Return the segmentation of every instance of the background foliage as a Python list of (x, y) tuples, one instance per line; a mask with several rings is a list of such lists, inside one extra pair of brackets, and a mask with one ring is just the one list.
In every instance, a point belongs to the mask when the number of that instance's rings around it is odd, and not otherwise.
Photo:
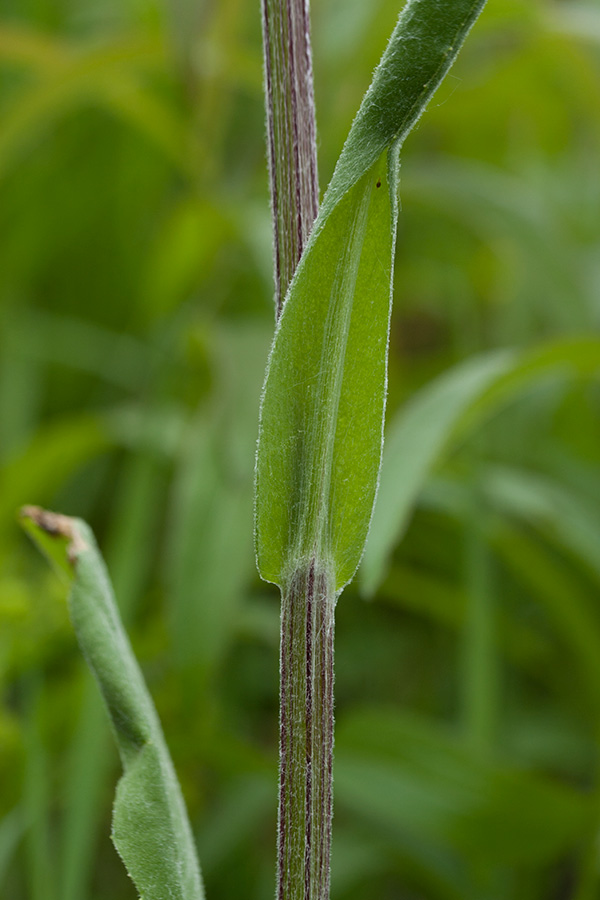
[[(252, 477), (259, 391), (273, 324), (270, 231), (265, 160), (259, 15), (255, 3), (179, 0), (5, 0), (0, 28), (0, 771), (0, 895), (15, 900), (132, 900), (134, 893), (108, 838), (110, 804), (118, 763), (98, 700), (75, 647), (60, 584), (18, 532), (13, 515), (20, 503), (39, 503), (91, 521), (108, 559), (119, 601), (161, 716), (194, 823), (209, 898), (265, 898), (273, 890), (275, 843), (278, 598), (256, 575), (252, 544)], [(388, 457), (387, 484), (407, 484), (403, 521), (391, 525), (393, 552), (344, 592), (337, 614), (337, 712), (333, 897), (391, 900), (586, 900), (599, 896), (597, 838), (600, 827), (600, 438), (598, 374), (600, 367), (600, 5), (564, 0), (491, 0), (460, 58), (402, 155), (401, 210), (390, 378), (389, 418), (399, 452)], [(398, 12), (398, 0), (313, 0), (313, 31), (322, 190)], [(513, 348), (508, 375), (497, 348)]]

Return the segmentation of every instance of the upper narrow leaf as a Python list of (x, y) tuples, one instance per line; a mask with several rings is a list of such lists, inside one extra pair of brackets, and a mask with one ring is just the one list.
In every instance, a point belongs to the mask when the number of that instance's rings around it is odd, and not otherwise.
[(456, 58), (469, 31), (485, 5), (486, 0), (409, 0), (403, 10), (353, 123), (322, 205), (313, 236), (317, 234), (337, 202), (394, 141), (403, 142), (418, 120)]
[(455, 57), (486, 0), (412, 0), (405, 7), (346, 141), (310, 240), (292, 282), (271, 353), (263, 395), (257, 463), (256, 527), (258, 564), (262, 577), (283, 586), (297, 568), (316, 558), (334, 573), (336, 591), (350, 580), (360, 560), (372, 512), (380, 466), (387, 369), (387, 349), (397, 212), (398, 153), (401, 143), (422, 112)]

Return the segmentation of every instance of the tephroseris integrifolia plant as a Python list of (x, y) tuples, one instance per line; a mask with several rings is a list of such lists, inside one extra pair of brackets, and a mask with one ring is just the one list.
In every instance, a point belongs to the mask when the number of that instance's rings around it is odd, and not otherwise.
[[(292, 280), (275, 335), (262, 397), (256, 471), (256, 546), (260, 576), (280, 586), (282, 597), (280, 807), (278, 849), (278, 900), (327, 900), (329, 893), (333, 726), (333, 627), (335, 601), (356, 570), (365, 545), (376, 494), (381, 457), (387, 374), (387, 353), (398, 202), (399, 149), (454, 60), (466, 36), (485, 4), (485, 0), (408, 0), (349, 133), (319, 213)], [(281, 229), (293, 229), (298, 222), (282, 220), (274, 198), (276, 261), (282, 245)], [(290, 184), (296, 161), (270, 150), (276, 166), (289, 166), (280, 181)], [(269, 92), (270, 48), (266, 45), (267, 105), (273, 102)], [(279, 0), (279, 20), (285, 23), (289, 0)]]
[(318, 207), (318, 187), (315, 110), (314, 100), (308, 0), (262, 0), (262, 14), (269, 170), (274, 236), (275, 301), (276, 317), (280, 315), (287, 290), (317, 215)]

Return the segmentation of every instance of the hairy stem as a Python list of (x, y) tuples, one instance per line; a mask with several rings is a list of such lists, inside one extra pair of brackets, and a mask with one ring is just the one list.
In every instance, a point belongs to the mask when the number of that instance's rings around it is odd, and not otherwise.
[(286, 292), (309, 235), (318, 211), (318, 183), (316, 145), (316, 128), (311, 56), (308, 0), (262, 0), (263, 37), (265, 66), (268, 152), (274, 235), (275, 296), (276, 315), (279, 319)]
[[(328, 900), (329, 882), (332, 802), (333, 704), (333, 621), (334, 593), (328, 578), (312, 561), (309, 566), (295, 573), (282, 593), (281, 637), (280, 782), (277, 891), (278, 900)], [(269, 172), (273, 221), (276, 318), (281, 314), (285, 296), (318, 212), (318, 185), (315, 118), (308, 0), (262, 0), (262, 15), (265, 68)]]
[(328, 900), (329, 894), (332, 804), (333, 710), (333, 651), (335, 595), (331, 578), (313, 562), (296, 572), (282, 593), (281, 640), (281, 692), (279, 818), (277, 900)]

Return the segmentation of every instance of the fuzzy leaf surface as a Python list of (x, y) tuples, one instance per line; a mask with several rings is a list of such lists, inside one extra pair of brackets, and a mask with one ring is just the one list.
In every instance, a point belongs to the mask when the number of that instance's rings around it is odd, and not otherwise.
[(290, 287), (271, 352), (262, 401), (256, 475), (256, 540), (259, 571), (264, 579), (284, 586), (298, 568), (315, 558), (334, 573), (335, 589), (340, 590), (352, 577), (362, 555), (376, 494), (381, 456), (387, 373), (387, 352), (397, 213), (398, 157), (400, 146), (450, 67), (486, 0), (410, 0), (404, 9), (349, 133), (310, 239)]
[(70, 583), (69, 612), (82, 651), (97, 681), (109, 714), (124, 770), (117, 787), (113, 816), (112, 838), (142, 900), (205, 900), (194, 843), (182, 795), (153, 703), (121, 622), (107, 572), (90, 528), (83, 521), (25, 507), (22, 517), (24, 527)]

